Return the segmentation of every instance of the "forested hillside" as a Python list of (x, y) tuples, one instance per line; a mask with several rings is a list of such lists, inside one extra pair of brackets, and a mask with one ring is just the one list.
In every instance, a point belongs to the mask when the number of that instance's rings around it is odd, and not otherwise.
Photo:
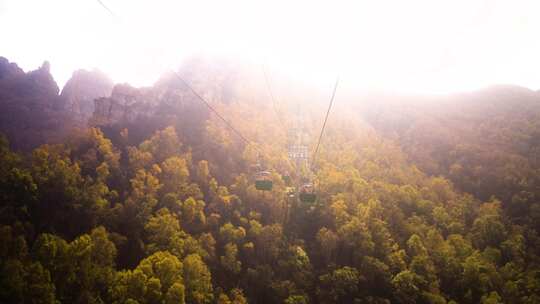
[(420, 97), (416, 99), (401, 99), (394, 97), (381, 97), (382, 102), (374, 103), (362, 110), (363, 115), (379, 132), (396, 140), (404, 150), (410, 160), (427, 173), (434, 175), (442, 175), (450, 179), (460, 190), (470, 193), (483, 200), (487, 200), (494, 196), (501, 200), (507, 214), (514, 222), (531, 226), (540, 232), (540, 93), (523, 88), (511, 86), (495, 86), (476, 92), (459, 94), (442, 97)]
[[(327, 125), (319, 153), (310, 174), (296, 168), (288, 156), (288, 132), (299, 115), (312, 152), (322, 125), (329, 96), (312, 93), (302, 101), (281, 99), (277, 110), (262, 83), (235, 67), (194, 61), (179, 69), (179, 74), (248, 140), (248, 144), (207, 107), (174, 74), (166, 75), (150, 88), (135, 88), (128, 85), (114, 85), (109, 96), (95, 98), (94, 111), (86, 127), (69, 129), (61, 140), (32, 149), (25, 145), (10, 146), (21, 139), (10, 124), (2, 122), (0, 148), (0, 303), (15, 303), (389, 303), (540, 303), (540, 204), (539, 139), (540, 104), (537, 92), (514, 94), (510, 105), (501, 91), (493, 90), (433, 103), (402, 102), (399, 107), (382, 99), (377, 107), (358, 108), (351, 102), (336, 106)], [(289, 189), (308, 177), (314, 182), (316, 201), (305, 202)], [(273, 186), (269, 192), (255, 189), (256, 163), (268, 170)], [(0, 107), (12, 107), (12, 97), (13, 86), (1, 86)], [(12, 118), (23, 124), (27, 117)]]

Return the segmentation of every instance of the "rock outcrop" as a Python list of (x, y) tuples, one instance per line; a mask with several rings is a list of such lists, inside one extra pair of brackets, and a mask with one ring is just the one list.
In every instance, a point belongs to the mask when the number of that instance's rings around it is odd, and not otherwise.
[(175, 126), (178, 133), (186, 138), (201, 136), (205, 121), (208, 117), (208, 109), (184, 86), (177, 81), (157, 84), (152, 87), (135, 88), (127, 84), (119, 84), (114, 87), (110, 97), (96, 99), (94, 113), (89, 121), (89, 125), (99, 127), (105, 130), (111, 130), (112, 134), (126, 127), (130, 130), (130, 142), (134, 144), (150, 135), (156, 130), (171, 125)]
[(117, 123), (129, 123), (134, 122), (137, 118), (141, 118), (151, 116), (155, 113), (155, 106), (158, 101), (156, 94), (154, 94), (154, 90), (146, 88), (135, 88), (127, 84), (118, 84), (113, 89), (110, 97), (97, 98), (94, 102), (95, 108), (90, 124), (95, 125), (105, 125)]
[(112, 80), (99, 70), (88, 71), (86, 70), (79, 70), (74, 72), (72, 76), (65, 85), (61, 92), (61, 96), (63, 100), (65, 110), (70, 113), (73, 117), (81, 123), (86, 124), (87, 120), (91, 117), (94, 111), (94, 100), (98, 98), (106, 97), (110, 96), (113, 86)]

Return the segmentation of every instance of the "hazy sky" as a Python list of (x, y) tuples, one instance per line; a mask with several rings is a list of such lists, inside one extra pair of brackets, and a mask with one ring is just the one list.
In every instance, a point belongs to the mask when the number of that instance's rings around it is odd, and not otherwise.
[(509, 83), (540, 89), (540, 0), (491, 1), (487, 0), (457, 0), (447, 1), (425, 0), (394, 1), (384, 0), (324, 1), (306, 0), (296, 1), (216, 0), (177, 1), (102, 0), (117, 16), (113, 17), (95, 0), (0, 0), (0, 55), (18, 63), (25, 70), (35, 69), (45, 60), (50, 60), (55, 77), (61, 86), (77, 68), (98, 68), (108, 73), (115, 82), (128, 82), (134, 85), (150, 85), (166, 70), (176, 67), (188, 56), (199, 53), (244, 59), (255, 66), (264, 63), (274, 73), (284, 73), (307, 82), (331, 84), (337, 73), (350, 86), (379, 88), (424, 93), (441, 93), (479, 88), (490, 84)]

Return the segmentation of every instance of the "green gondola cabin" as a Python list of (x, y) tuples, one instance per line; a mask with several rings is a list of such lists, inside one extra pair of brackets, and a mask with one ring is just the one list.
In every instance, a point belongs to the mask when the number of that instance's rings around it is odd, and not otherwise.
[(267, 171), (261, 171), (256, 174), (255, 181), (255, 187), (257, 190), (266, 191), (271, 191), (273, 187), (273, 181), (272, 183), (271, 173)]
[(290, 176), (286, 174), (287, 175), (283, 175), (282, 178), (282, 179), (286, 185), (290, 185), (291, 183), (291, 178)]
[(307, 183), (303, 185), (302, 185), (300, 189), (299, 198), (302, 202), (308, 203), (312, 203), (316, 201), (316, 196), (313, 184), (311, 183)]

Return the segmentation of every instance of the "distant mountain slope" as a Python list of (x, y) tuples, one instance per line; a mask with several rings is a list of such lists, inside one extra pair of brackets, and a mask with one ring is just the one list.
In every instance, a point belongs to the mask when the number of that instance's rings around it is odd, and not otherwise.
[(481, 199), (488, 199), (492, 194), (502, 199), (507, 207), (511, 206), (513, 216), (521, 216), (539, 208), (534, 204), (540, 200), (540, 93), (523, 88), (514, 86), (496, 86), (473, 92), (440, 97), (424, 97), (412, 98), (388, 97), (370, 98), (362, 112), (367, 120), (379, 131), (398, 140), (410, 159), (422, 169), (431, 174), (448, 176), (460, 189), (474, 194)]

